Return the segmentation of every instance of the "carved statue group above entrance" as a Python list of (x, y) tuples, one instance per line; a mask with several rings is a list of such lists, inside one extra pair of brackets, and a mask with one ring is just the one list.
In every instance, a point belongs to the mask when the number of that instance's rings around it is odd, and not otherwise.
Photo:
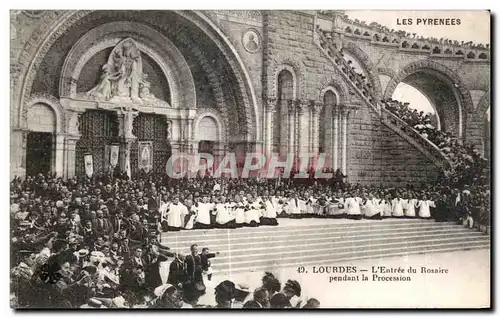
[(153, 106), (162, 106), (171, 107), (168, 103), (155, 97), (151, 91), (151, 84), (148, 80), (148, 75), (142, 71), (142, 63), (141, 52), (136, 42), (130, 38), (126, 38), (117, 44), (109, 56), (107, 64), (103, 65), (99, 84), (87, 92), (82, 94), (84, 98), (93, 100), (104, 101), (112, 103), (118, 102), (122, 103), (149, 104)]

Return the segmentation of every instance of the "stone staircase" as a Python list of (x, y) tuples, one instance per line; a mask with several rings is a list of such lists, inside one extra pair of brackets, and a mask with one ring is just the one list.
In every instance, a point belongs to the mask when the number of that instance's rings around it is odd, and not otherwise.
[(410, 219), (362, 220), (358, 221), (344, 220), (303, 219), (293, 222), (300, 225), (283, 225), (284, 221), (277, 227), (264, 227), (253, 228), (197, 230), (162, 233), (161, 238), (162, 244), (168, 246), (175, 252), (188, 255), (190, 244), (198, 244), (200, 252), (202, 247), (209, 247), (211, 252), (220, 252), (219, 256), (212, 260), (213, 272), (247, 272), (271, 270), (280, 267), (293, 267), (307, 264), (311, 265), (332, 264), (359, 259), (367, 259), (425, 253), (444, 252), (471, 249), (488, 249), (490, 245), (490, 236), (479, 231), (467, 229), (454, 223), (437, 223), (432, 220)]
[(357, 77), (355, 73), (347, 63), (337, 49), (332, 37), (332, 33), (318, 29), (316, 33), (316, 45), (325, 55), (340, 71), (342, 75), (358, 95), (380, 116), (381, 122), (415, 147), (437, 166), (443, 170), (450, 170), (453, 168), (449, 160), (437, 146), (429, 140), (421, 135), (402, 120), (387, 110), (378, 102), (371, 89)]

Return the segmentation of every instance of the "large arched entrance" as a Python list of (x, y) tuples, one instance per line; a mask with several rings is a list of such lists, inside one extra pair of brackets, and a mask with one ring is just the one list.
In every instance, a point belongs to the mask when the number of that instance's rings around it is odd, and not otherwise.
[[(120, 166), (124, 166), (124, 156), (135, 166), (130, 169), (137, 172), (138, 144), (152, 142), (152, 168), (158, 172), (164, 164), (159, 162), (171, 153), (192, 151), (198, 147), (193, 124), (198, 109), (212, 109), (220, 114), (225, 139), (217, 141), (222, 144), (218, 149), (225, 149), (228, 144), (244, 145), (244, 149), (250, 150), (257, 146), (256, 141), (261, 139), (260, 123), (255, 94), (247, 71), (234, 47), (216, 26), (200, 12), (182, 11), (80, 11), (67, 13), (58, 16), (52, 29), (38, 30), (41, 37), (34, 38), (21, 54), (22, 58), (29, 57), (27, 73), (22, 74), (15, 107), (17, 111), (14, 127), (25, 127), (23, 115), (24, 101), (31, 95), (39, 93), (49, 94), (62, 102), (65, 124), (62, 132), (66, 134), (64, 171), (70, 176), (82, 172), (82, 152), (95, 152), (94, 159), (95, 170), (106, 170), (106, 162), (111, 143), (120, 143)], [(126, 96), (125, 102), (104, 94), (101, 88), (97, 89), (100, 100), (90, 93), (103, 83), (104, 66), (109, 65), (126, 45), (132, 45), (140, 54), (140, 65), (148, 91), (154, 98), (143, 103), (135, 102), (133, 96)], [(102, 127), (95, 127), (88, 124), (88, 116), (107, 117)], [(116, 128), (97, 135), (94, 130), (112, 126)], [(125, 114), (122, 109), (133, 109), (137, 114)], [(112, 112), (111, 116), (95, 115), (97, 111), (101, 114)], [(137, 86), (145, 90), (142, 82)], [(165, 145), (163, 139), (169, 139)]]
[[(472, 107), (472, 103), (469, 92), (462, 83), (458, 75), (443, 65), (430, 61), (419, 61), (406, 66), (394, 77), (390, 81), (387, 86), (384, 96), (385, 99), (392, 98), (397, 87), (401, 83), (407, 84), (417, 90), (427, 98), (432, 106), (435, 108), (441, 130), (447, 131), (458, 137), (465, 137), (465, 121), (466, 115)], [(412, 104), (412, 100), (404, 100), (400, 102), (407, 102)], [(413, 107), (418, 109), (418, 105)]]

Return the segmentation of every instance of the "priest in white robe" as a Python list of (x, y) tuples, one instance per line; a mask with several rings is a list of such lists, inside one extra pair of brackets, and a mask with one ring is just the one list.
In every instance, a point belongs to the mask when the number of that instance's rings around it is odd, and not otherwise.
[(189, 214), (189, 212), (186, 206), (179, 202), (179, 198), (176, 196), (174, 196), (171, 203), (169, 204), (165, 214), (167, 223), (167, 231), (178, 231), (183, 228), (185, 216)]
[(430, 218), (431, 216), (430, 209), (431, 207), (435, 207), (435, 205), (434, 201), (430, 200), (429, 201), (425, 195), (424, 195), (422, 199), (418, 201), (417, 206), (419, 209), (419, 210), (418, 214), (420, 218)]
[(412, 198), (411, 194), (406, 202), (406, 205), (405, 216), (409, 218), (413, 218), (416, 217), (416, 206), (419, 200)]
[(389, 197), (387, 196), (380, 202), (380, 206), (382, 210), (382, 214), (384, 218), (392, 217), (392, 205)]
[(256, 227), (260, 225), (260, 219), (261, 215), (262, 203), (255, 200), (252, 196), (248, 196), (247, 201), (247, 207), (245, 213), (245, 225), (248, 226), (252, 227)]
[(371, 219), (382, 219), (380, 211), (378, 206), (378, 202), (376, 200), (373, 195), (370, 194), (364, 205), (365, 209), (365, 217)]
[(221, 228), (236, 228), (236, 224), (234, 215), (232, 213), (230, 205), (226, 202), (226, 198), (223, 196), (220, 197), (220, 202), (215, 205), (216, 223), (216, 227)]
[(232, 207), (235, 218), (236, 227), (243, 227), (245, 224), (245, 204), (243, 203), (240, 195), (235, 195), (234, 200)]
[(347, 210), (347, 217), (351, 219), (356, 219), (358, 220), (362, 218), (361, 210), (360, 206), (361, 202), (361, 198), (358, 197), (356, 193), (351, 193), (347, 198), (345, 202), (345, 206)]
[(271, 197), (265, 197), (263, 198), (264, 204), (264, 212), (260, 220), (261, 225), (269, 225), (274, 226), (278, 225), (278, 222), (276, 218), (277, 216), (277, 207), (275, 201), (274, 203)]
[(395, 217), (404, 217), (403, 204), (404, 206), (404, 200), (402, 199), (398, 196), (396, 196), (396, 198), (392, 200), (392, 216)]
[(196, 209), (197, 211), (195, 223), (195, 228), (204, 229), (208, 229), (212, 228), (211, 223), (211, 219), (210, 217), (211, 213), (215, 207), (216, 206), (212, 203), (208, 202), (208, 196), (204, 195), (202, 201), (203, 202), (198, 203)]

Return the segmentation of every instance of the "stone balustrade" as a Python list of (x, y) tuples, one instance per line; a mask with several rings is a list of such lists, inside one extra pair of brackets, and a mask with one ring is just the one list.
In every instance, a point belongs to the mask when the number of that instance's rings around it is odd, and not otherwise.
[(347, 16), (336, 13), (330, 13), (327, 11), (318, 11), (318, 18), (333, 22), (331, 32), (340, 33), (346, 36), (370, 41), (373, 44), (397, 47), (403, 51), (425, 52), (435, 56), (440, 56), (462, 58), (468, 60), (490, 60), (490, 44), (474, 44), (471, 42), (457, 41), (446, 39), (427, 38), (402, 31), (393, 30), (375, 23), (367, 24), (363, 22), (347, 18)]
[(436, 145), (426, 138), (425, 138), (419, 133), (400, 118), (386, 109), (382, 107), (381, 110), (381, 119), (383, 123), (391, 127), (395, 132), (403, 133), (412, 140), (407, 140), (414, 145), (431, 160), (437, 165), (444, 170), (452, 171), (453, 167), (451, 163), (445, 155)]
[(369, 82), (365, 80), (363, 80), (362, 75), (357, 73), (349, 64), (343, 57), (341, 53), (336, 49), (335, 45), (332, 40), (331, 32), (323, 31), (318, 29), (318, 38), (320, 46), (325, 52), (334, 62), (342, 71), (345, 76), (360, 93), (363, 98), (367, 100), (372, 107), (378, 112), (378, 108), (374, 94), (373, 88)]

